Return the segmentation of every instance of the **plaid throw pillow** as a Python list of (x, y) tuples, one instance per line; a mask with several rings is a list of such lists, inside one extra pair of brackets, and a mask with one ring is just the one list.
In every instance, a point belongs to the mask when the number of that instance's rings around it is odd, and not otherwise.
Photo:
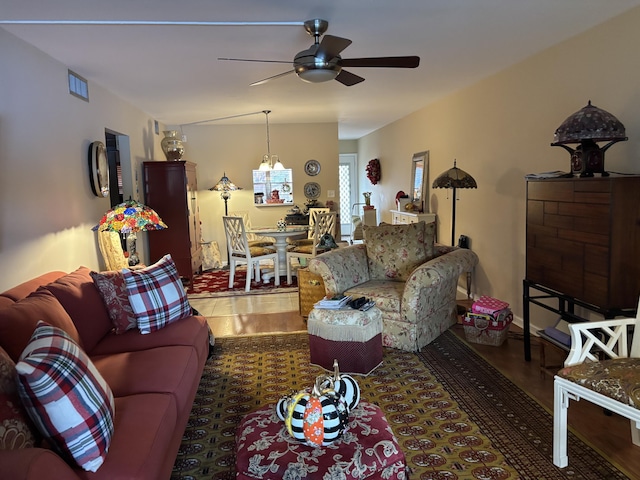
[(137, 319), (139, 329), (142, 334), (146, 334), (156, 331), (173, 322), (191, 315), (192, 310), (175, 265), (170, 255), (166, 255), (155, 264), (140, 270), (122, 270), (125, 280), (131, 306)]
[(18, 377), (18, 390), (29, 415), (40, 431), (60, 453), (75, 461), (84, 470), (95, 472), (102, 465), (110, 445), (114, 430), (113, 419), (115, 405), (112, 391), (89, 358), (72, 338), (60, 329), (40, 321), (16, 366)]

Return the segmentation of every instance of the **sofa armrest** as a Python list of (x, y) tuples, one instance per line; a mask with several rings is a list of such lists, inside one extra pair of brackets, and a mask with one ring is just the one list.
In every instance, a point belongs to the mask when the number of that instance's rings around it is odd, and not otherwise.
[(458, 249), (460, 248), (455, 246), (450, 246), (437, 243), (435, 243), (434, 247), (435, 257), (440, 256), (451, 252)]
[(309, 269), (311, 272), (321, 276), (325, 285), (325, 291), (327, 296), (331, 296), (342, 293), (350, 288), (370, 280), (366, 250), (364, 244), (359, 244), (335, 249), (312, 258), (309, 263)]
[(27, 448), (15, 450), (0, 450), (0, 478), (4, 479), (21, 480), (44, 480), (48, 479), (63, 480), (78, 480), (78, 475), (53, 451), (41, 448)]
[[(411, 323), (415, 323), (422, 313), (427, 310), (429, 301), (438, 305), (448, 300), (441, 297), (447, 293), (447, 289), (454, 288), (460, 275), (473, 269), (478, 262), (477, 256), (472, 250), (455, 247), (447, 247), (449, 252), (429, 260), (415, 269), (405, 284), (402, 301), (402, 315)], [(430, 289), (428, 293), (424, 293), (423, 289)]]

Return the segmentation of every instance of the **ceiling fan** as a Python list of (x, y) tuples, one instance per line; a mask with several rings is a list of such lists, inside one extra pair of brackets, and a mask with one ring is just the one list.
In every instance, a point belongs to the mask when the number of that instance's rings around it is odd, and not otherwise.
[(276, 63), (293, 63), (293, 69), (252, 83), (251, 86), (261, 85), (271, 80), (295, 73), (303, 80), (310, 83), (320, 83), (334, 79), (346, 86), (352, 86), (366, 80), (361, 77), (343, 69), (343, 67), (417, 68), (421, 59), (417, 56), (377, 57), (343, 59), (339, 54), (353, 42), (349, 39), (328, 35), (321, 37), (326, 31), (328, 27), (328, 21), (320, 19), (312, 19), (304, 22), (304, 27), (308, 34), (314, 37), (315, 41), (311, 47), (296, 54), (292, 62), (285, 61), (259, 60), (232, 58), (218, 58), (218, 60), (245, 61)]

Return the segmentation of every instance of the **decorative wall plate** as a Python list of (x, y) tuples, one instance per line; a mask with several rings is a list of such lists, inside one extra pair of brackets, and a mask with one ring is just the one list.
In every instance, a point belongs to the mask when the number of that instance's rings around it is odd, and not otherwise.
[(312, 199), (316, 199), (320, 196), (321, 188), (319, 184), (315, 182), (309, 182), (304, 185), (304, 193), (306, 198)]
[(91, 187), (94, 194), (99, 197), (109, 197), (109, 169), (105, 145), (99, 141), (90, 143), (88, 155), (90, 179)]
[(317, 160), (311, 159), (312, 160), (308, 160), (305, 164), (304, 169), (307, 175), (311, 176), (315, 176), (316, 175), (320, 172), (321, 168), (320, 164)]

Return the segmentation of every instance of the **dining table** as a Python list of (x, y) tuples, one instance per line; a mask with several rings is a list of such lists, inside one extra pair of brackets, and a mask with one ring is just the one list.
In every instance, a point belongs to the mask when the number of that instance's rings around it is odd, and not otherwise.
[[(279, 268), (279, 276), (287, 276), (287, 258), (286, 254), (288, 245), (287, 239), (306, 238), (309, 227), (308, 225), (291, 225), (284, 228), (272, 226), (262, 226), (252, 227), (246, 232), (264, 236), (275, 238), (274, 246), (278, 254)], [(276, 275), (272, 269), (264, 269), (262, 275), (263, 281), (267, 281)]]

